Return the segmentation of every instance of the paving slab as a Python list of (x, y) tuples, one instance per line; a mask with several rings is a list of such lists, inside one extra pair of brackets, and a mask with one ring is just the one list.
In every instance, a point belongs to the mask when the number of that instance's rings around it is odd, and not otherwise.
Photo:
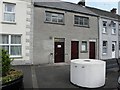
[(22, 70), (24, 74), (23, 80), (24, 88), (33, 88), (32, 77), (31, 66), (27, 65), (22, 65), (24, 66), (15, 66), (13, 67), (19, 70)]

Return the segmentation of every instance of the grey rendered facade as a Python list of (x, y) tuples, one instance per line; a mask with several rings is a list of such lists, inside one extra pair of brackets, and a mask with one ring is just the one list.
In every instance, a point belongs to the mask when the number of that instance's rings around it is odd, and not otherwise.
[[(90, 42), (94, 42), (95, 44), (95, 57), (96, 59), (99, 58), (98, 53), (98, 18), (96, 14), (92, 12), (85, 8), (75, 4), (62, 2), (63, 3), (58, 2), (56, 3), (35, 3), (34, 8), (34, 20), (33, 43), (33, 64), (40, 64), (51, 63), (55, 63), (55, 41), (60, 42), (62, 39), (64, 43), (64, 61), (62, 62), (70, 62), (72, 56), (71, 55), (71, 42), (73, 41), (77, 41), (78, 43), (78, 58), (90, 58)], [(45, 21), (46, 15), (46, 11), (52, 12), (61, 13), (64, 15), (64, 23), (62, 24), (57, 24), (49, 23)], [(74, 17), (75, 15), (89, 18), (89, 27), (85, 27), (77, 26), (74, 25)], [(87, 50), (84, 52), (81, 51), (82, 46), (81, 48), (82, 41), (86, 41), (87, 43)], [(58, 45), (59, 48), (62, 46)]]

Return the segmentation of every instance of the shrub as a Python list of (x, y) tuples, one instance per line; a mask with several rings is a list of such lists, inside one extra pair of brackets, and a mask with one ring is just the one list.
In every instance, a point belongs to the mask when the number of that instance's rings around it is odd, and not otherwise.
[(9, 74), (8, 72), (6, 76), (2, 77), (2, 84), (4, 84), (8, 82), (12, 81), (19, 78), (19, 77), (23, 76), (23, 75), (22, 71), (18, 70), (11, 69), (9, 72)]
[(8, 52), (6, 50), (2, 49), (1, 51), (0, 49), (0, 65), (2, 66), (0, 70), (0, 73), (2, 73), (2, 76), (6, 76), (9, 71), (11, 68), (11, 62), (14, 60), (10, 58)]

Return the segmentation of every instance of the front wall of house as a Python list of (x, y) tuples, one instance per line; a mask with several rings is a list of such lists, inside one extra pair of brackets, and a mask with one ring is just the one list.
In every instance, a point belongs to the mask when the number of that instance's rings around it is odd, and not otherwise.
[[(100, 42), (99, 40), (100, 44), (100, 48), (99, 46), (100, 50), (99, 51), (100, 59), (112, 59), (112, 42), (116, 42), (115, 53), (115, 58), (118, 58), (118, 21), (117, 21), (114, 19), (112, 19), (100, 18), (99, 23), (99, 34)], [(110, 21), (114, 21), (115, 24), (116, 22), (116, 34), (113, 35), (112, 32), (111, 26), (108, 25), (112, 22)], [(107, 33), (103, 34), (105, 33), (102, 33), (103, 25), (103, 21), (107, 21)], [(107, 53), (105, 54), (103, 54), (103, 50), (102, 52), (103, 48), (103, 41), (107, 41)]]
[[(0, 22), (3, 22), (2, 21), (2, 9), (0, 9)], [(0, 32), (2, 32), (2, 24), (0, 23)], [(0, 1), (0, 8), (2, 8), (2, 1)]]
[[(1, 9), (2, 7), (2, 12), (0, 14), (2, 18), (0, 18), (0, 26), (2, 26), (2, 31), (0, 31), (0, 34), (15, 35), (19, 35), (17, 34), (21, 35), (22, 52), (22, 56), (18, 58), (19, 57), (14, 57), (14, 61), (11, 63), (17, 65), (24, 64), (28, 64), (33, 63), (30, 60), (30, 39), (31, 23), (31, 3), (29, 2), (18, 0), (3, 0), (2, 2), (1, 0), (0, 7)], [(15, 4), (15, 23), (11, 24), (13, 23), (8, 23), (4, 22), (3, 17), (4, 19), (3, 14), (4, 16), (3, 10), (4, 12), (3, 3), (11, 3)]]
[(118, 34), (118, 40), (119, 42), (118, 41), (119, 45), (119, 50), (118, 48), (119, 52), (119, 59), (120, 57), (120, 20), (119, 22), (118, 31), (119, 29)]
[[(53, 9), (49, 9), (45, 8), (35, 7), (34, 10), (34, 31), (33, 36), (34, 34), (33, 43), (33, 52), (34, 64), (52, 63), (54, 63), (54, 38), (64, 38), (65, 40), (65, 56), (65, 62), (70, 62), (71, 58), (71, 41), (79, 41), (79, 58), (89, 58), (89, 40), (94, 41), (96, 41), (96, 56), (94, 57), (98, 58), (98, 49), (97, 51), (98, 43), (98, 30), (97, 17), (89, 16), (76, 13), (75, 13), (64, 11), (57, 10)], [(45, 11), (51, 11), (60, 13), (64, 13), (64, 19), (65, 23), (64, 25), (60, 25), (56, 24), (45, 23)], [(90, 24), (90, 28), (89, 28), (74, 26), (74, 15), (84, 16), (89, 17)], [(87, 52), (83, 53), (81, 53), (81, 42), (83, 41), (87, 41)]]

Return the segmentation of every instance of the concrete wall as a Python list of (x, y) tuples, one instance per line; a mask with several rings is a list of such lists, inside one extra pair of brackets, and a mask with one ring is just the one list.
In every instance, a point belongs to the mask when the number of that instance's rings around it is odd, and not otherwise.
[[(103, 17), (99, 19), (99, 40), (100, 44), (99, 47), (100, 45), (99, 50), (100, 48), (99, 53), (100, 59), (112, 59), (112, 41), (116, 41), (116, 53), (115, 57), (118, 58), (118, 21), (114, 20), (116, 19), (106, 18)], [(109, 26), (109, 25), (111, 21), (111, 20), (115, 22), (116, 24), (116, 33), (114, 36), (112, 33), (111, 26)], [(103, 54), (102, 52), (103, 46), (103, 41), (107, 41), (108, 43), (107, 50), (107, 54)], [(107, 33), (105, 34), (102, 33), (103, 25), (102, 21), (103, 23), (103, 21), (107, 21)]]
[[(77, 13), (68, 12), (59, 10), (51, 9), (36, 7), (34, 9), (34, 21), (33, 44), (33, 54), (34, 62), (32, 63), (37, 64), (50, 63), (54, 63), (54, 38), (65, 38), (65, 62), (70, 62), (71, 56), (71, 41), (75, 41), (75, 40), (79, 41), (79, 58), (89, 58), (89, 40), (93, 40), (96, 41), (96, 58), (98, 58), (98, 28), (97, 17), (89, 16)], [(65, 20), (65, 24), (64, 25), (60, 25), (56, 24), (45, 23), (45, 12), (46, 10), (49, 11), (64, 13)], [(90, 28), (89, 28), (74, 26), (74, 15), (84, 16), (89, 17), (90, 24)], [(87, 45), (88, 51), (87, 53), (81, 53), (81, 44), (82, 40), (83, 40), (87, 41)], [(50, 56), (50, 53), (53, 53), (53, 56)]]
[(118, 3), (118, 13), (120, 16), (120, 0)]
[[(2, 1), (0, 1), (0, 9), (1, 7), (0, 12), (0, 22), (3, 22), (2, 21)], [(0, 23), (0, 32), (2, 32), (2, 24)]]
[[(32, 12), (31, 11), (32, 6), (31, 4), (31, 0), (29, 0), (29, 2), (27, 1), (26, 3), (26, 0), (2, 0), (0, 3), (0, 9), (1, 7), (0, 12), (0, 27), (2, 27), (2, 31), (0, 31), (0, 34), (20, 34), (23, 36), (21, 37), (22, 43), (22, 57), (18, 58), (14, 58), (14, 60), (12, 64), (18, 65), (23, 64), (28, 64), (32, 63), (32, 62), (30, 58), (30, 50), (31, 46), (30, 45), (30, 41), (31, 35), (30, 35), (32, 30), (31, 19)], [(9, 24), (4, 22), (3, 19), (3, 11), (2, 12), (1, 10), (3, 10), (3, 3), (3, 2), (7, 2), (16, 4), (15, 7), (15, 15), (16, 19), (15, 17), (16, 22), (13, 24)]]
[[(120, 44), (120, 20), (119, 22), (119, 24), (118, 29), (119, 31), (118, 36), (118, 40)], [(119, 52), (119, 59), (120, 57), (120, 51), (118, 48)], [(119, 44), (119, 48), (120, 48), (120, 46)]]

